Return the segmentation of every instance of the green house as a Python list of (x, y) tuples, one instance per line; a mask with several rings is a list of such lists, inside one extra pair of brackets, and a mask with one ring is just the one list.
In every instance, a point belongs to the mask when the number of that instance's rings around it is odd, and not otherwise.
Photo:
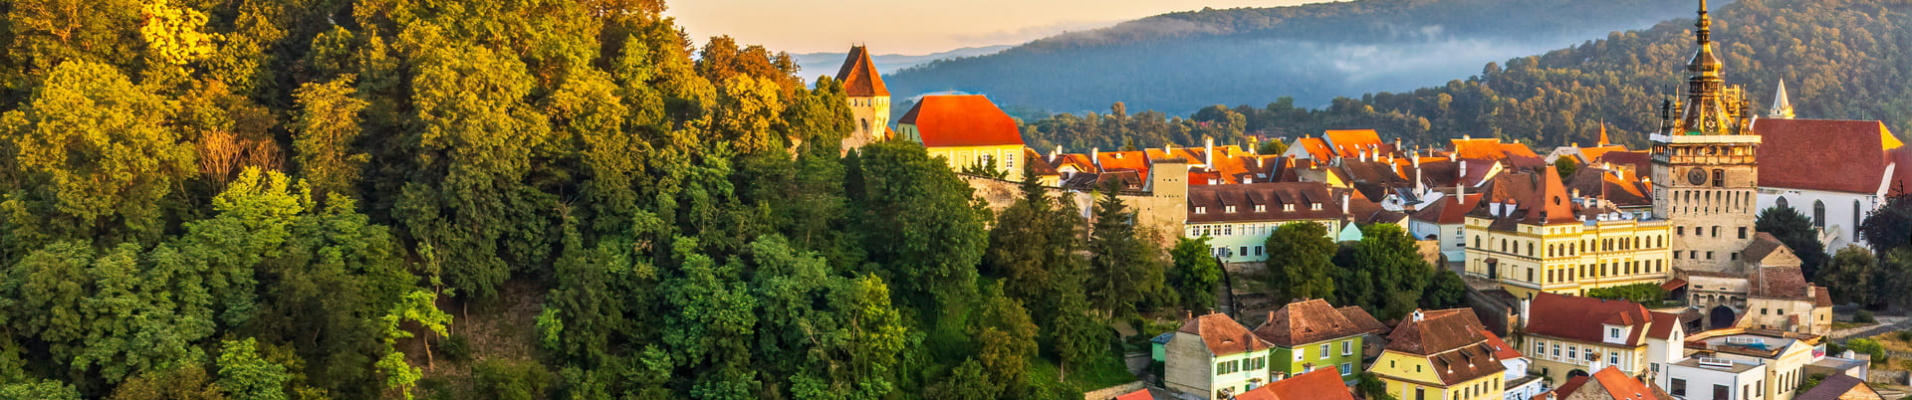
[(1254, 335), (1276, 347), (1270, 350), (1270, 373), (1290, 377), (1324, 368), (1338, 369), (1344, 381), (1352, 381), (1357, 373), (1364, 370), (1363, 359), (1364, 336), (1384, 330), (1384, 326), (1360, 307), (1343, 307), (1339, 310), (1320, 298), (1293, 302), (1270, 314), (1268, 321), (1253, 331)]

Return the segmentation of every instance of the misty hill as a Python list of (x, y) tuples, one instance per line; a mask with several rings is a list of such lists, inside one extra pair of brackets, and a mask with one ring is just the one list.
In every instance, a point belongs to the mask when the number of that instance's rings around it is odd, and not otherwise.
[[(1294, 138), (1328, 129), (1377, 129), (1384, 138), (1401, 137), (1408, 143), (1435, 144), (1466, 135), (1517, 140), (1541, 147), (1593, 142), (1606, 122), (1612, 139), (1638, 149), (1646, 145), (1645, 132), (1658, 128), (1661, 100), (1678, 95), (1687, 75), (1683, 68), (1695, 51), (1692, 10), (1680, 17), (1639, 30), (1610, 33), (1605, 39), (1485, 65), (1477, 73), (1439, 85), (1398, 92), (1380, 92), (1334, 99), (1326, 107), (1306, 107), (1287, 101), (1204, 108), (1184, 118), (1151, 112), (1117, 116), (1105, 112), (1056, 115), (1025, 121), (1024, 140), (1042, 149), (1059, 144), (1072, 149), (1115, 148), (1127, 143), (1153, 147), (1169, 142), (1193, 145), (1206, 134), (1221, 143), (1241, 143), (1248, 134)], [(1746, 0), (1714, 9), (1712, 38), (1725, 67), (1726, 84), (1744, 86), (1757, 113), (1764, 114), (1780, 81), (1784, 80), (1799, 118), (1881, 120), (1901, 136), (1912, 129), (1912, 4), (1901, 0)]]
[(1006, 107), (1063, 112), (1106, 111), (1112, 101), (1126, 102), (1130, 110), (1158, 110), (1180, 115), (1211, 104), (1265, 104), (1280, 96), (1294, 96), (1302, 106), (1321, 106), (1334, 97), (1431, 85), (1478, 73), (1485, 62), (1547, 51), (1606, 35), (1609, 31), (1643, 28), (1655, 22), (1692, 13), (1690, 3), (1659, 0), (1366, 0), (1273, 8), (1209, 9), (1160, 15), (1102, 29), (1058, 35), (985, 56), (933, 62), (885, 77), (890, 89), (899, 97), (950, 90), (987, 94)]
[[(1013, 47), (1009, 45), (995, 45), (993, 46), (968, 47), (922, 55), (880, 54), (872, 57), (878, 71), (896, 71), (939, 60), (988, 55)], [(798, 75), (807, 79), (820, 75), (834, 75), (847, 57), (847, 53), (837, 52), (824, 52), (822, 53), (813, 53), (791, 54), (800, 68)]]

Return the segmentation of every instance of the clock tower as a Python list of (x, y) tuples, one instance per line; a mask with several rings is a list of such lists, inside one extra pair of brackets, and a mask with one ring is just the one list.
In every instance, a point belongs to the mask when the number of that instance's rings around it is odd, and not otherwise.
[(1651, 173), (1654, 216), (1668, 220), (1674, 228), (1671, 243), (1674, 268), (1687, 271), (1730, 272), (1736, 269), (1742, 252), (1752, 240), (1757, 204), (1757, 152), (1761, 137), (1752, 133), (1750, 107), (1741, 87), (1724, 85), (1721, 62), (1710, 39), (1710, 21), (1705, 0), (1700, 0), (1695, 35), (1698, 48), (1687, 68), (1689, 76), (1685, 99), (1679, 104), (1667, 99), (1661, 106), (1662, 120), (1660, 132), (1650, 135), (1652, 148)]

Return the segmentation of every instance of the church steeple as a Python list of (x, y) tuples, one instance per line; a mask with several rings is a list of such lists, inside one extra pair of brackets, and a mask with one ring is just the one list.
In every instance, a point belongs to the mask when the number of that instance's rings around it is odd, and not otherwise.
[(1781, 80), (1778, 85), (1774, 102), (1771, 107), (1769, 114), (1769, 118), (1782, 119), (1791, 119), (1795, 117), (1793, 108), (1790, 104), (1789, 98), (1783, 80)]
[(1695, 37), (1698, 48), (1687, 67), (1689, 73), (1687, 99), (1683, 105), (1679, 123), (1671, 134), (1727, 135), (1740, 133), (1742, 100), (1738, 90), (1724, 87), (1723, 63), (1715, 53), (1710, 36), (1711, 21), (1705, 0), (1699, 0), (1698, 19), (1695, 24)]

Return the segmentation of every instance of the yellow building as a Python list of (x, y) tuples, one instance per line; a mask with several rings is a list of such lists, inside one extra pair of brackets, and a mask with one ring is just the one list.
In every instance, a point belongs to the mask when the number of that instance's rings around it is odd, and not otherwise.
[(1523, 299), (1539, 292), (1582, 295), (1590, 289), (1644, 283), (1663, 284), (1669, 276), (1669, 224), (1642, 213), (1622, 212), (1601, 200), (1568, 195), (1554, 168), (1542, 168), (1537, 172), (1496, 175), (1479, 206), (1465, 217), (1466, 274), (1499, 281), (1507, 291)]
[(835, 79), (842, 84), (849, 106), (855, 119), (855, 129), (843, 139), (842, 147), (845, 152), (869, 143), (889, 139), (890, 95), (865, 46), (853, 46)]
[(1533, 361), (1535, 372), (1554, 382), (1565, 382), (1576, 376), (1584, 376), (1612, 366), (1630, 377), (1664, 373), (1667, 364), (1684, 358), (1684, 330), (1677, 315), (1650, 311), (1640, 304), (1622, 300), (1610, 300), (1542, 293), (1530, 300), (1522, 301), (1520, 318), (1523, 350)]
[(1395, 328), (1389, 337), (1387, 347), (1368, 369), (1385, 384), (1388, 393), (1395, 398), (1406, 400), (1496, 400), (1504, 398), (1503, 374), (1505, 367), (1496, 357), (1496, 350), (1491, 346), (1486, 332), (1470, 310), (1465, 308), (1424, 312), (1417, 310)]
[(952, 168), (961, 171), (972, 168), (987, 168), (1005, 172), (1009, 181), (1021, 181), (1024, 162), (1036, 161), (1024, 159), (1024, 144), (1015, 120), (1002, 111), (985, 97), (980, 95), (937, 95), (924, 97), (899, 121), (898, 136), (924, 145), (931, 157), (943, 157)]

